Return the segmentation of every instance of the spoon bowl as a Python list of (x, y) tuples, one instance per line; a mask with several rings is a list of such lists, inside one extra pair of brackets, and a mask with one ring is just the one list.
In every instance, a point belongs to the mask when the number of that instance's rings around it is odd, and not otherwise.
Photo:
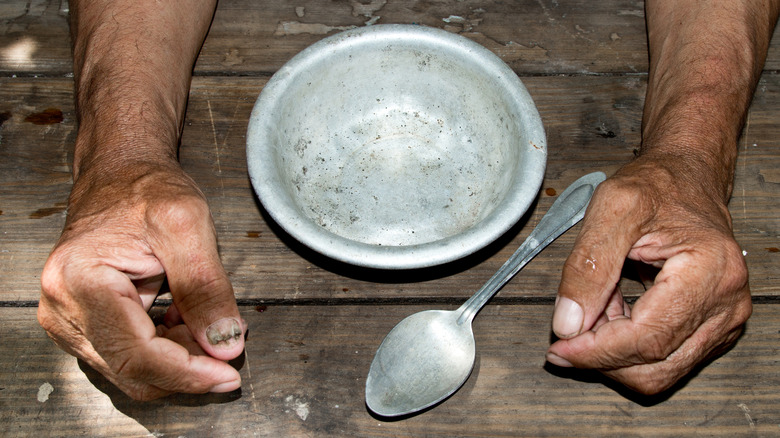
[(488, 282), (458, 309), (453, 311), (432, 310), (416, 313), (404, 319), (389, 332), (376, 352), (367, 377), (365, 394), (367, 406), (378, 415), (390, 417), (414, 413), (439, 403), (458, 390), (468, 378), (473, 368), (475, 357), (475, 342), (471, 323), (478, 312), (501, 287), (505, 284), (537, 254), (559, 236), (581, 220), (596, 186), (606, 178), (602, 171), (582, 176), (562, 193), (536, 227), (520, 247)]
[[(366, 399), (369, 406), (375, 413), (385, 416), (401, 415), (406, 412), (398, 412), (398, 406), (416, 406), (415, 411), (424, 409), (435, 404), (448, 394), (453, 392), (452, 388), (458, 388), (469, 378), (475, 359), (475, 344), (471, 324), (457, 324), (458, 312), (438, 310), (431, 310), (416, 313), (402, 320), (387, 336), (378, 350), (374, 362), (378, 368), (375, 371), (373, 363), (366, 387)], [(402, 376), (393, 370), (406, 370)], [(414, 391), (405, 390), (414, 387)], [(387, 387), (396, 389), (388, 391)]]

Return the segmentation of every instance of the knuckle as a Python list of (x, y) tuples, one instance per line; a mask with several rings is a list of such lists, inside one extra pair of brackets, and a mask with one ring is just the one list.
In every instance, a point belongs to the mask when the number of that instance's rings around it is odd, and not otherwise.
[(61, 264), (59, 256), (54, 252), (49, 258), (41, 274), (41, 292), (43, 297), (50, 300), (57, 300), (64, 287), (63, 282), (63, 275), (60, 268)]
[(123, 392), (133, 400), (143, 402), (150, 401), (159, 398), (163, 395), (160, 391), (153, 386), (148, 384), (134, 381), (129, 382), (121, 379), (114, 379), (113, 383)]
[(46, 300), (41, 300), (38, 308), (36, 317), (39, 324), (47, 333), (51, 337), (57, 330), (57, 321)]
[(638, 357), (640, 363), (645, 364), (649, 364), (659, 362), (664, 360), (677, 348), (670, 340), (674, 338), (666, 329), (658, 327), (649, 326), (639, 341), (636, 349)]
[(51, 336), (51, 334), (55, 329), (55, 324), (51, 314), (46, 306), (42, 300), (38, 307), (37, 314), (37, 320), (40, 326)]
[(626, 211), (632, 211), (638, 208), (644, 198), (642, 195), (642, 188), (630, 181), (624, 179), (614, 178), (610, 178), (600, 184), (597, 188), (594, 197), (602, 208), (601, 211), (608, 212), (613, 212), (611, 216), (624, 216)]
[(50, 336), (54, 333), (58, 331), (59, 323), (62, 317), (63, 307), (68, 307), (67, 288), (65, 284), (63, 273), (58, 263), (52, 261), (56, 256), (52, 255), (41, 273), (41, 295), (36, 316), (39, 324)]
[(193, 288), (183, 291), (175, 296), (177, 309), (183, 314), (189, 313), (196, 309), (206, 309), (219, 307), (225, 302), (225, 292), (229, 292), (232, 297), (232, 288), (224, 282), (222, 277), (204, 269), (197, 269), (192, 279)]
[[(149, 350), (142, 344), (134, 344), (123, 348), (116, 348), (112, 351), (103, 351), (101, 357), (106, 367), (102, 368), (101, 373), (124, 393), (133, 399), (139, 401), (147, 401), (156, 399), (171, 393), (170, 388), (181, 388), (180, 382), (188, 377), (182, 373), (171, 373), (164, 368), (156, 361), (148, 360)], [(164, 356), (176, 354), (175, 352), (164, 348), (155, 353)]]
[(150, 206), (147, 213), (150, 217), (150, 223), (163, 224), (166, 228), (171, 227), (176, 230), (185, 231), (185, 232), (197, 227), (203, 222), (204, 218), (210, 218), (210, 214), (204, 199), (196, 194), (192, 194), (185, 196), (180, 196), (173, 199), (167, 199), (163, 202), (156, 202)]
[(674, 383), (674, 381), (670, 381), (664, 377), (648, 375), (643, 378), (629, 385), (633, 390), (644, 395), (656, 395), (671, 387)]
[(740, 300), (738, 304), (734, 308), (734, 318), (737, 326), (742, 326), (749, 319), (752, 314), (753, 309), (752, 302), (750, 298), (748, 293), (747, 299)]
[(147, 383), (149, 375), (146, 364), (138, 360), (134, 360), (134, 355), (128, 352), (122, 358), (107, 361), (109, 368), (107, 377), (119, 388), (126, 394), (133, 399), (139, 401), (148, 401), (159, 397), (155, 388)]
[(724, 243), (725, 248), (722, 253), (726, 254), (726, 276), (729, 282), (728, 287), (732, 289), (742, 289), (747, 287), (748, 279), (748, 269), (740, 246), (734, 239), (727, 239)]
[(624, 385), (631, 390), (644, 395), (650, 396), (655, 395), (667, 390), (676, 384), (685, 373), (673, 368), (670, 363), (664, 362), (656, 365), (631, 367), (604, 373), (610, 377)]
[(126, 389), (124, 392), (131, 398), (136, 401), (144, 402), (153, 400), (160, 397), (147, 385), (138, 385)]
[(106, 362), (108, 365), (111, 373), (121, 380), (135, 380), (143, 375), (143, 364), (134, 360), (134, 355), (130, 350), (121, 355), (121, 357), (116, 357), (112, 359), (106, 357)]
[(720, 298), (720, 305), (712, 311), (729, 316), (731, 325), (727, 328), (732, 328), (743, 324), (752, 315), (752, 303), (748, 279), (748, 269), (740, 245), (732, 238), (725, 238), (712, 245), (715, 254), (721, 254), (721, 259), (716, 268), (720, 274), (713, 277), (712, 289), (719, 292)]

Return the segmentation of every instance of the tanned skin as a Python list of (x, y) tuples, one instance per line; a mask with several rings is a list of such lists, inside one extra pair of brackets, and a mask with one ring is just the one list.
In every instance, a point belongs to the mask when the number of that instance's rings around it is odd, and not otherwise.
[[(90, 0), (70, 2), (79, 131), (75, 147), (72, 188), (65, 227), (43, 270), (38, 320), (59, 347), (86, 362), (134, 399), (148, 400), (174, 393), (228, 392), (241, 387), (240, 374), (226, 362), (243, 352), (246, 325), (239, 315), (231, 285), (219, 259), (214, 228), (205, 197), (177, 163), (177, 151), (194, 63), (217, 5), (215, 1)], [(547, 360), (556, 365), (598, 369), (632, 389), (649, 394), (666, 390), (700, 362), (734, 343), (751, 312), (746, 266), (739, 245), (734, 241), (727, 204), (730, 195), (739, 134), (761, 69), (780, 7), (777, 0), (701, 1), (647, 0), (647, 14), (651, 62), (640, 155), (601, 185), (595, 194), (572, 253), (565, 264), (552, 329), (561, 338), (548, 349)], [(617, 284), (626, 257), (661, 268), (653, 286), (631, 308), (624, 303)], [(166, 278), (174, 300), (163, 325), (155, 327), (147, 313)]]
[[(91, 0), (70, 2), (74, 51), (76, 98), (79, 126), (73, 166), (74, 179), (65, 228), (43, 271), (38, 320), (61, 348), (88, 363), (131, 397), (145, 401), (175, 392), (199, 393), (232, 391), (240, 387), (240, 374), (224, 361), (237, 357), (243, 350), (245, 325), (238, 312), (231, 285), (217, 253), (216, 235), (205, 197), (177, 163), (177, 149), (184, 118), (193, 65), (209, 27), (215, 7), (215, 1), (195, 0), (160, 2), (152, 0)], [(166, 277), (175, 303), (166, 316), (166, 324), (155, 327), (147, 313)]]
[[(638, 156), (600, 186), (594, 195), (575, 246), (564, 267), (553, 322), (553, 330), (560, 339), (551, 346), (546, 356), (549, 362), (562, 366), (596, 369), (640, 393), (653, 394), (666, 390), (700, 363), (734, 343), (752, 311), (747, 269), (740, 246), (734, 239), (727, 204), (730, 197), (738, 147), (737, 142), (762, 68), (780, 7), (778, 0), (702, 1), (647, 0), (646, 11), (650, 52), (650, 73), (643, 118), (642, 141)], [(653, 284), (631, 308), (624, 303), (617, 284), (626, 257), (661, 268)]]

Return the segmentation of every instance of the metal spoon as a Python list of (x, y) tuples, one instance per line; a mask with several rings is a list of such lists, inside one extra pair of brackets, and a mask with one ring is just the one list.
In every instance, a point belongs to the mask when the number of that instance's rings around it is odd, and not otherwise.
[(595, 172), (582, 177), (576, 181), (562, 193), (526, 240), (490, 280), (456, 311), (433, 310), (416, 313), (404, 319), (391, 330), (378, 349), (370, 368), (366, 383), (366, 404), (374, 412), (382, 416), (399, 416), (413, 413), (431, 406), (445, 399), (459, 389), (471, 373), (475, 359), (475, 343), (471, 323), (477, 313), (501, 287), (505, 284), (538, 253), (582, 218), (596, 186), (606, 178), (603, 172)]

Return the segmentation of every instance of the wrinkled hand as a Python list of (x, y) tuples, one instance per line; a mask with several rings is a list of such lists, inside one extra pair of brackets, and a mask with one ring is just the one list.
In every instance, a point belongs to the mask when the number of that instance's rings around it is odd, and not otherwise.
[[(733, 238), (729, 213), (725, 204), (706, 183), (707, 178), (697, 178), (695, 172), (688, 174), (672, 160), (639, 157), (599, 186), (591, 202), (573, 251), (565, 263), (553, 318), (553, 331), (560, 339), (549, 348), (546, 360), (558, 366), (596, 369), (639, 393), (654, 394), (669, 388), (702, 361), (719, 353), (735, 342), (752, 310), (746, 267), (740, 247)], [(622, 265), (627, 258), (660, 268), (653, 285), (630, 307), (624, 302), (618, 286)]]
[[(135, 166), (124, 165), (122, 172), (96, 172), (80, 175), (73, 187), (65, 229), (44, 268), (38, 318), (41, 325), (62, 349), (86, 362), (131, 397), (141, 400), (153, 399), (175, 392), (198, 393), (232, 391), (241, 386), (239, 372), (225, 362), (240, 355), (244, 347), (245, 322), (240, 317), (231, 286), (217, 254), (215, 231), (205, 199), (194, 183), (175, 163), (161, 164), (140, 163)], [(166, 277), (175, 303), (165, 316), (165, 325), (156, 328), (147, 313)]]

